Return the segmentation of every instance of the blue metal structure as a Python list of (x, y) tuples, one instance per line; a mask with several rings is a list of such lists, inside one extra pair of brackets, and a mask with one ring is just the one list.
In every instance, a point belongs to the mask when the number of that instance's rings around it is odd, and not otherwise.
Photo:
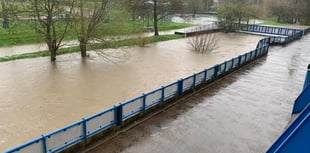
[(310, 79), (310, 65), (309, 63), (308, 68), (304, 84), (302, 93), (301, 93), (295, 101), (292, 114), (299, 113), (310, 103), (310, 88), (309, 90), (310, 86), (309, 87)]
[(283, 133), (267, 151), (267, 153), (309, 153), (310, 151), (310, 147), (309, 149), (310, 143), (309, 139), (310, 137), (310, 85), (309, 83), (310, 79), (310, 75), (309, 68), (310, 70), (310, 66), (309, 64), (304, 86), (304, 88), (302, 92), (296, 100), (294, 105), (293, 112), (294, 113), (302, 112), (299, 115), (290, 125)]
[(310, 34), (310, 27), (304, 30), (304, 35), (308, 34), (309, 32)]
[[(259, 41), (255, 50), (249, 52), (224, 62), (198, 72), (185, 78), (183, 78), (154, 90), (143, 94), (127, 101), (117, 104), (110, 108), (98, 113), (80, 120), (67, 126), (42, 136), (6, 151), (3, 153), (51, 153), (58, 152), (66, 148), (79, 142), (85, 141), (93, 135), (103, 131), (110, 127), (123, 125), (123, 122), (134, 116), (138, 115), (148, 109), (161, 103), (165, 104), (166, 101), (171, 98), (180, 96), (189, 90), (203, 83), (220, 77), (241, 66), (267, 54), (269, 49), (269, 44), (276, 43), (280, 43), (277, 41), (282, 39), (281, 38), (275, 37), (269, 37)], [(275, 27), (257, 26), (250, 26), (249, 28), (255, 31), (266, 32), (271, 31), (277, 31), (286, 34), (293, 34), (285, 39), (284, 43), (300, 38), (302, 35), (303, 31), (298, 31), (294, 29), (281, 29), (275, 30)]]
[(271, 44), (275, 43), (278, 44), (286, 44), (297, 39), (310, 32), (310, 28), (304, 30), (298, 29), (289, 28), (275, 27), (265, 26), (249, 24), (233, 24), (234, 28), (238, 30), (247, 31), (257, 33), (269, 34), (274, 35), (279, 35), (270, 37), (271, 40), (270, 41)]
[[(310, 143), (309, 139), (310, 137), (310, 105), (309, 103), (306, 107), (296, 119), (290, 125), (284, 132), (276, 141), (267, 151), (267, 153), (309, 153), (310, 151), (310, 147), (309, 149)], [(310, 89), (309, 87), (308, 90)]]
[(310, 65), (309, 63), (306, 76), (303, 89), (305, 89), (310, 82)]

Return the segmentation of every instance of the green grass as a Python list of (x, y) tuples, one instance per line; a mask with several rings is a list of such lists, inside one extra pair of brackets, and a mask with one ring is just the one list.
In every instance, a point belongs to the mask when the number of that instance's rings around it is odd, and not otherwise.
[[(143, 41), (144, 44), (148, 44), (157, 42), (166, 41), (170, 40), (184, 38), (180, 35), (162, 35), (160, 36), (155, 36), (142, 38), (128, 39), (117, 41), (107, 42), (100, 44), (96, 44), (89, 46), (89, 48), (94, 49), (114, 48), (122, 47), (124, 46), (128, 46), (141, 45), (142, 41)], [(43, 57), (50, 56), (50, 52), (48, 51), (37, 51), (39, 52), (27, 53), (21, 54), (3, 57), (0, 57), (0, 62), (13, 61), (11, 60), (26, 59), (30, 58)], [(77, 45), (76, 47), (62, 48), (57, 51), (57, 55), (66, 54), (70, 53), (79, 52), (79, 48)]]
[[(10, 21), (10, 28), (8, 29), (3, 29), (2, 26), (2, 21), (0, 21), (0, 26), (1, 24), (0, 31), (0, 47), (5, 46), (21, 45), (26, 44), (40, 43), (44, 42), (44, 39), (39, 34), (35, 32), (34, 27), (34, 21), (26, 20), (19, 20), (17, 21)], [(66, 40), (70, 40), (74, 39), (74, 32), (72, 29), (65, 37), (64, 39)]]
[(271, 25), (280, 26), (284, 26), (288, 24), (282, 23), (277, 21), (277, 17), (275, 16), (271, 16), (273, 17), (268, 17), (264, 20), (266, 21), (260, 24), (261, 25)]
[[(35, 32), (34, 28), (34, 24), (32, 21), (20, 20), (18, 21), (11, 21), (10, 24), (11, 28), (9, 29), (4, 29), (0, 26), (0, 47), (3, 46), (8, 46), (28, 44), (39, 43), (43, 43), (44, 39), (40, 35)], [(101, 24), (98, 31), (99, 37), (102, 36), (106, 36), (127, 35), (142, 32), (147, 32), (148, 30), (147, 29), (143, 29), (143, 27), (142, 23), (138, 22), (126, 21), (128, 22), (120, 23), (113, 23), (115, 22)], [(159, 24), (159, 31), (168, 30), (183, 28), (193, 26), (189, 24), (188, 24), (168, 22), (163, 22)], [(74, 30), (73, 29), (65, 36), (64, 40), (71, 40), (76, 39)], [(2, 21), (0, 21), (0, 25), (2, 25)]]
[(128, 46), (141, 45), (142, 43), (147, 44), (158, 42), (171, 40), (175, 39), (179, 39), (183, 37), (180, 35), (159, 35), (161, 36), (156, 36), (141, 38), (128, 39), (117, 41), (110, 42), (106, 42), (102, 44), (91, 46), (92, 49), (110, 48), (117, 48), (125, 46)]
[(193, 26), (192, 24), (181, 23), (169, 22), (160, 22), (159, 26), (159, 30), (162, 31), (169, 30), (178, 29), (185, 28)]

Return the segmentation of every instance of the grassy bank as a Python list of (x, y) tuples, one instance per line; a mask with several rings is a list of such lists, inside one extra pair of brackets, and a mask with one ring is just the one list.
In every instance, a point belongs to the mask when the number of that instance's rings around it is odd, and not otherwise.
[[(112, 48), (116, 48), (126, 46), (132, 46), (144, 44), (148, 44), (158, 42), (165, 41), (182, 38), (182, 36), (178, 35), (162, 35), (160, 36), (154, 37), (156, 36), (142, 38), (138, 38), (121, 40), (117, 41), (106, 42), (99, 44), (95, 44), (88, 47), (93, 50), (98, 49)], [(0, 62), (13, 61), (11, 60), (26, 59), (30, 58), (43, 57), (50, 56), (50, 52), (46, 50), (47, 51), (40, 51), (31, 53), (27, 53), (9, 56), (4, 57), (0, 57)], [(57, 55), (66, 54), (70, 53), (79, 52), (79, 47), (75, 46), (77, 47), (62, 48), (58, 50)]]
[[(34, 25), (35, 25), (33, 21), (23, 20), (20, 20), (16, 21), (11, 21), (10, 24), (10, 29), (4, 29), (0, 26), (0, 47), (3, 46), (21, 45), (26, 44), (43, 43), (44, 39), (36, 33), (34, 29)], [(146, 32), (149, 30), (141, 28), (143, 27), (142, 23), (128, 21), (128, 22), (121, 24), (123, 25), (117, 24), (102, 24), (98, 31), (100, 31), (100, 36), (106, 36), (125, 35), (137, 33), (143, 31), (141, 32)], [(167, 22), (163, 22), (159, 24), (159, 30), (163, 31), (164, 30), (170, 30), (188, 27), (193, 26), (190, 24), (179, 23)], [(64, 40), (71, 40), (76, 39), (74, 30), (73, 29), (65, 36)], [(0, 25), (2, 25), (2, 21), (0, 21)]]
[(285, 26), (288, 24), (279, 22), (278, 21), (276, 16), (272, 16), (274, 17), (270, 17), (266, 18), (264, 22), (259, 25), (268, 25), (281, 26)]

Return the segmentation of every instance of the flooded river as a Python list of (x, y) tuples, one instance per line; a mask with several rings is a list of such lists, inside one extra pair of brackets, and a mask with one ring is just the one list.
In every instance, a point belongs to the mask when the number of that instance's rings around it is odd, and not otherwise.
[(178, 104), (145, 121), (137, 126), (97, 146), (86, 151), (88, 153), (110, 153), (119, 152), (128, 153), (145, 152), (149, 153), (168, 152), (187, 153), (191, 152), (200, 153), (260, 153), (265, 152), (268, 148), (285, 129), (291, 117), (291, 113), (294, 101), (301, 91), (306, 71), (307, 66), (310, 62), (310, 36), (308, 35), (302, 39), (283, 47), (271, 47), (268, 56), (260, 59), (235, 72), (221, 80), (217, 81), (205, 89), (183, 100)]
[(50, 62), (48, 57), (22, 60), (0, 63), (0, 132), (0, 150), (4, 150), (12, 147), (73, 122), (87, 116), (103, 110), (115, 104), (138, 95), (149, 90), (156, 88), (203, 69), (247, 51), (254, 49), (261, 36), (256, 36), (236, 33), (228, 34), (220, 34), (218, 36), (218, 47), (213, 51), (204, 55), (194, 53), (190, 50), (186, 39), (175, 40), (148, 45), (146, 48), (134, 47), (124, 48), (117, 50), (105, 50), (117, 54), (117, 58), (113, 58), (109, 57), (110, 61), (94, 53), (85, 61), (81, 60), (79, 54), (74, 54), (59, 56), (54, 64)]

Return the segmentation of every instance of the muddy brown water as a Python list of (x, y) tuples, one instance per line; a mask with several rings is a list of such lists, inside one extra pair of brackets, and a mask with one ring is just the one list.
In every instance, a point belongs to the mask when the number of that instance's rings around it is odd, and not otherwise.
[(79, 54), (74, 54), (59, 56), (56, 63), (50, 63), (48, 57), (13, 61), (0, 63), (0, 150), (5, 150), (46, 133), (69, 124), (82, 118), (103, 110), (115, 104), (123, 101), (176, 80), (243, 53), (254, 49), (259, 39), (264, 37), (237, 33), (227, 34), (218, 33), (218, 47), (213, 51), (204, 55), (194, 53), (190, 50), (186, 39), (175, 40), (148, 45), (146, 48), (136, 47), (132, 47), (115, 50), (105, 50), (105, 53), (112, 52), (116, 59), (110, 56), (108, 60), (92, 52), (87, 60), (81, 60)]
[(302, 39), (283, 47), (279, 46), (270, 48), (268, 55), (256, 61), (233, 73), (221, 80), (217, 81), (207, 88), (184, 100), (177, 105), (155, 116), (133, 128), (109, 140), (94, 148), (89, 149), (86, 153), (99, 153), (103, 152), (108, 153), (116, 152), (129, 153), (148, 153), (169, 152), (186, 153), (190, 152), (201, 153), (261, 153), (266, 151), (287, 126), (291, 117), (291, 113), (294, 101), (301, 91), (307, 67), (310, 61), (310, 36), (308, 35)]

